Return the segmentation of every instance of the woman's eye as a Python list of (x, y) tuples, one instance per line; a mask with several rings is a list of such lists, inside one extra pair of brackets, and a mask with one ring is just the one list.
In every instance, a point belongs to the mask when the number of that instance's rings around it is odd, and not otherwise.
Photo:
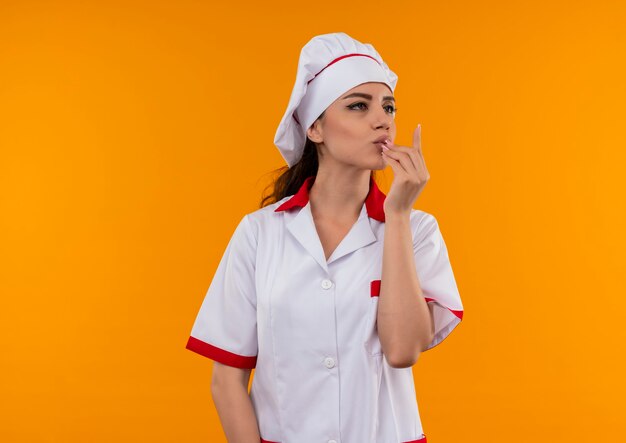
[[(363, 102), (359, 102), (348, 106), (350, 109), (354, 109), (363, 110), (367, 109), (367, 105)], [(388, 105), (384, 107), (388, 113), (393, 114), (397, 113), (397, 108), (392, 105)]]
[[(362, 102), (358, 102), (360, 103), (356, 103), (349, 106), (350, 109), (357, 109), (354, 107), (361, 105), (366, 106), (366, 104)], [(362, 109), (364, 108), (359, 108)]]

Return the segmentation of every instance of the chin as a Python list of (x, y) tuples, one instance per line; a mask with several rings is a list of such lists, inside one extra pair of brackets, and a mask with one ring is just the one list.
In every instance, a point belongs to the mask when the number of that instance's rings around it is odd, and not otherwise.
[(379, 155), (379, 161), (370, 169), (377, 170), (382, 170), (386, 169), (388, 165), (384, 162), (386, 161)]

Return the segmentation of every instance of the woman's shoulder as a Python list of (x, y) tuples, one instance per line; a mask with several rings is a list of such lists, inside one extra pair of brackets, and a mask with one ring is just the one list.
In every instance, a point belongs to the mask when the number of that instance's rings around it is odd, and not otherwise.
[(417, 209), (413, 208), (410, 215), (411, 225), (416, 229), (423, 224), (427, 224), (436, 223), (436, 219), (434, 215), (421, 209)]
[(278, 201), (267, 205), (261, 208), (255, 210), (246, 214), (250, 219), (260, 219), (270, 217), (274, 217), (278, 216), (281, 212), (276, 212), (276, 210), (279, 206), (292, 197), (292, 195), (285, 197)]
[(414, 242), (419, 242), (435, 234), (439, 231), (439, 223), (437, 219), (433, 214), (423, 210), (417, 209), (413, 209), (411, 212), (411, 229), (413, 233)]
[(244, 215), (247, 220), (257, 231), (262, 228), (272, 224), (272, 223), (280, 220), (283, 215), (281, 211), (276, 211), (277, 208), (291, 197), (291, 194), (276, 202), (255, 210)]

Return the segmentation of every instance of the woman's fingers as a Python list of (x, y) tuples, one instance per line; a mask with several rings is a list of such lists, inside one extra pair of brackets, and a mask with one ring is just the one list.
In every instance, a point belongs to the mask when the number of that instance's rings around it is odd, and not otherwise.
[(421, 154), (421, 126), (419, 123), (413, 133), (413, 147), (416, 148)]
[(397, 159), (396, 159), (387, 153), (391, 152), (383, 149), (383, 151), (382, 155), (386, 162), (392, 169), (394, 173), (394, 177), (400, 174), (406, 174), (406, 172)]
[(411, 148), (402, 147), (398, 146), (393, 146), (385, 152), (388, 156), (396, 160), (400, 163), (407, 174), (417, 174), (417, 168), (419, 163), (419, 159), (415, 158), (415, 153), (409, 152)]

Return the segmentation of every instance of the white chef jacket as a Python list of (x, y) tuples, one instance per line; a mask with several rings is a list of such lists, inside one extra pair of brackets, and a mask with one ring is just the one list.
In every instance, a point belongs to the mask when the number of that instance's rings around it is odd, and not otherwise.
[[(203, 301), (185, 348), (221, 363), (241, 368), (255, 368), (250, 395), (257, 417), (262, 443), (426, 443), (418, 410), (412, 368), (392, 368), (386, 361), (376, 329), (376, 317), (381, 278), (384, 235), (384, 195), (371, 177), (369, 192), (356, 222), (327, 261), (313, 221), (308, 194), (315, 177), (310, 176), (297, 193), (242, 217), (227, 246)], [(428, 349), (440, 343), (462, 320), (463, 308), (444, 241), (435, 217), (423, 211), (412, 209), (410, 216), (416, 270), (425, 299), (434, 305), (435, 335)]]

